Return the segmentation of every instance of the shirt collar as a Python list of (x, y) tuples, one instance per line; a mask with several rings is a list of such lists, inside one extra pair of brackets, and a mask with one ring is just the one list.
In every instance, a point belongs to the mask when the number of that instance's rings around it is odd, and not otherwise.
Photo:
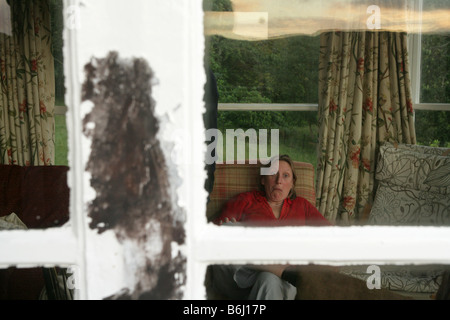
[[(267, 201), (267, 198), (265, 196), (263, 192), (258, 190), (258, 191), (255, 192), (255, 197), (258, 202)], [(292, 204), (292, 199), (290, 198), (286, 198), (285, 201), (285, 203), (290, 204), (288, 205)]]

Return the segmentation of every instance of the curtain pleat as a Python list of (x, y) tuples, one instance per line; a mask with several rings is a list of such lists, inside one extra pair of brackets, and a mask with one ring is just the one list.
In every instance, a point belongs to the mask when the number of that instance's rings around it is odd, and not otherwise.
[(415, 144), (415, 133), (408, 66), (406, 39), (406, 33), (378, 32), (343, 32), (335, 31), (322, 34), (319, 68), (319, 154), (316, 186), (317, 190), (317, 207), (326, 218), (338, 225), (353, 225), (363, 218), (365, 210), (372, 202), (376, 186), (374, 178), (378, 146), (385, 141)]
[(2, 73), (1, 84), (0, 115), (0, 163), (26, 166), (31, 165), (54, 165), (54, 140), (55, 131), (54, 114), (55, 96), (54, 65), (51, 44), (51, 26), (49, 5), (46, 0), (33, 1), (29, 0), (11, 1), (11, 13), (12, 35), (0, 34), (0, 58)]

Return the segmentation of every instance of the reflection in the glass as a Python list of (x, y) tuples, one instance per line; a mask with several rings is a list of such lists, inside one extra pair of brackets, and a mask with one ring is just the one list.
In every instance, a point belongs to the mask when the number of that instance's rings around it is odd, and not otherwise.
[(43, 267), (25, 268), (11, 267), (4, 269), (0, 269), (0, 300), (74, 300), (75, 290), (78, 289), (76, 281), (77, 277), (77, 267), (73, 266), (68, 268), (64, 267)]
[(2, 182), (0, 185), (0, 216), (8, 222), (8, 229), (13, 223), (19, 226), (22, 225), (27, 229), (42, 229), (63, 226), (69, 219), (69, 205), (70, 191), (67, 180), (67, 175), (69, 168), (66, 166), (22, 166), (0, 165), (0, 179)]
[(383, 265), (375, 264), (344, 266), (314, 265), (272, 265), (209, 265), (205, 277), (205, 283), (207, 299), (213, 300), (220, 299), (245, 300), (249, 299), (266, 300), (381, 300), (447, 300), (450, 295), (450, 267), (446, 265)]
[[(62, 13), (63, 5), (61, 0), (26, 2), (1, 0), (0, 5), (0, 61), (2, 89), (0, 95), (0, 231), (17, 230), (42, 229), (64, 226), (69, 220), (69, 189), (67, 181), (67, 134), (64, 115), (58, 116), (55, 110), (55, 95), (57, 105), (64, 106), (64, 74), (62, 64), (62, 36), (63, 24)], [(24, 268), (10, 267), (6, 269), (0, 269), (0, 300), (31, 300), (43, 299), (56, 300), (73, 300), (73, 290), (68, 272), (71, 268), (59, 267), (45, 267)]]
[[(10, 222), (20, 221), (29, 229), (54, 227), (63, 225), (69, 218), (69, 189), (67, 183), (67, 131), (65, 125), (65, 116), (56, 114), (55, 99), (60, 106), (64, 106), (64, 73), (62, 63), (62, 37), (63, 23), (62, 14), (63, 6), (61, 0), (54, 0), (43, 3), (1, 2), (1, 15), (12, 19), (1, 19), (1, 29), (5, 31), (5, 24), (11, 22), (11, 33), (3, 32), (0, 36), (0, 56), (2, 75), (2, 87), (0, 103), (0, 176), (2, 182), (0, 186), (0, 216)], [(33, 43), (31, 51), (27, 43)], [(28, 32), (31, 27), (33, 32)]]
[[(255, 168), (237, 164), (241, 158), (236, 156), (234, 165), (228, 161), (231, 147), (239, 154), (240, 142), (248, 151), (243, 158), (251, 163), (255, 141), (251, 139), (251, 131), (279, 130), (280, 154), (287, 153), (295, 160), (312, 164), (313, 182), (307, 188), (312, 203), (331, 224), (342, 226), (361, 225), (450, 225), (449, 198), (450, 182), (448, 133), (446, 121), (449, 111), (424, 113), (416, 110), (413, 102), (418, 93), (411, 86), (410, 65), (422, 62), (422, 96), (426, 90), (428, 102), (450, 103), (442, 92), (448, 91), (446, 51), (449, 28), (448, 19), (442, 19), (444, 13), (450, 9), (447, 3), (438, 0), (428, 2), (424, 8), (392, 5), (385, 2), (378, 3), (382, 10), (380, 30), (374, 30), (365, 25), (361, 27), (376, 10), (368, 12), (360, 1), (333, 1), (316, 3), (292, 1), (280, 3), (237, 1), (205, 1), (206, 66), (216, 77), (219, 107), (216, 129), (224, 136), (216, 148), (217, 160), (215, 165), (214, 186), (210, 192), (207, 212), (208, 220), (221, 213), (224, 204), (240, 193), (253, 191), (258, 186), (252, 181)], [(407, 32), (414, 35), (417, 24), (421, 25), (423, 57), (412, 61), (407, 58), (417, 55), (408, 44)], [(305, 141), (297, 134), (308, 125), (312, 138)], [(266, 28), (267, 40), (252, 36), (258, 30)], [(305, 104), (314, 104), (318, 112), (304, 113)], [(227, 141), (226, 130), (234, 130), (237, 140)], [(268, 24), (266, 18), (255, 19), (258, 13), (268, 12)], [(438, 55), (429, 54), (433, 45), (439, 47)], [(244, 19), (241, 12), (255, 14)], [(299, 110), (286, 112), (283, 106)], [(257, 153), (258, 161), (265, 156)], [(326, 19), (332, 12), (334, 19)], [(330, 23), (334, 28), (322, 27)], [(349, 14), (339, 14), (342, 10)], [(221, 19), (208, 19), (213, 16)]]
[(371, 3), (355, 0), (306, 1), (288, 0), (282, 2), (253, 0), (239, 0), (219, 1), (205, 0), (205, 35), (218, 35), (229, 38), (241, 40), (258, 40), (303, 34), (312, 35), (327, 30), (341, 30), (354, 31), (382, 29), (386, 31), (415, 33), (416, 32), (429, 33), (450, 32), (450, 24), (448, 18), (450, 10), (448, 1), (436, 0), (430, 0), (424, 1), (423, 9), (418, 7), (415, 1), (378, 1)]

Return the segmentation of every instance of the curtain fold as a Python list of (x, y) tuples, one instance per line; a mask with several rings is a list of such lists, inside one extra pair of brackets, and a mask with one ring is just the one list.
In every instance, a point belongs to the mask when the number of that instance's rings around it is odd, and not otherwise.
[(1, 73), (0, 120), (0, 163), (25, 166), (32, 165), (54, 165), (55, 133), (54, 113), (55, 97), (54, 66), (51, 43), (51, 27), (49, 3), (45, 0), (17, 0), (11, 2), (11, 13), (12, 35), (0, 34), (0, 63)]
[(319, 67), (319, 153), (317, 172), (317, 207), (326, 218), (338, 225), (354, 225), (364, 218), (365, 212), (372, 203), (375, 190), (374, 174), (379, 145), (386, 141), (415, 144), (414, 112), (413, 112), (408, 68), (407, 37), (406, 33), (378, 32), (343, 32), (335, 31), (322, 34)]

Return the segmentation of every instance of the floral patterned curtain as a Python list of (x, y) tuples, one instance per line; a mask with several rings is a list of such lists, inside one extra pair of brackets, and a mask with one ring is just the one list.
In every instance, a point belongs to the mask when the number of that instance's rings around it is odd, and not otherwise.
[(51, 48), (51, 35), (49, 3), (45, 0), (16, 0), (10, 2), (12, 35), (0, 34), (0, 66), (1, 70), (0, 117), (0, 163), (25, 166), (32, 165), (54, 165), (54, 144), (55, 138), (54, 109), (55, 99), (54, 66)]
[(335, 31), (322, 34), (319, 70), (319, 154), (317, 173), (317, 207), (326, 218), (338, 225), (351, 225), (360, 223), (366, 216), (372, 203), (375, 189), (374, 175), (379, 145), (386, 141), (412, 144), (416, 143), (408, 66), (407, 39), (406, 33), (377, 32), (341, 32)]

